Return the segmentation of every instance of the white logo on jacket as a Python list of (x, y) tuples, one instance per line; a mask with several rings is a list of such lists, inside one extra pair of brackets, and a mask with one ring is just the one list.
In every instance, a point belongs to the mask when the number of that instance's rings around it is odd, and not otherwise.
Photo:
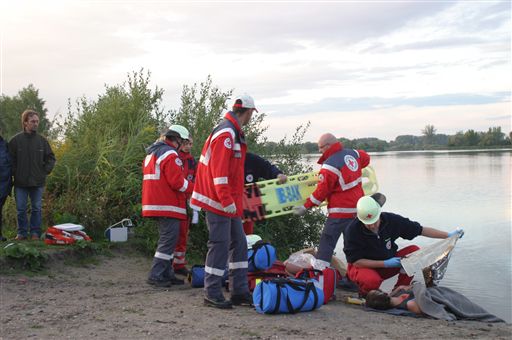
[(388, 240), (386, 244), (386, 248), (389, 250), (390, 250), (392, 245), (391, 243), (392, 242)]
[(323, 174), (319, 174), (318, 177), (319, 182), (323, 182), (324, 178)]
[(254, 179), (252, 174), (248, 174), (246, 177), (246, 182), (251, 183), (252, 183)]
[(226, 138), (224, 141), (224, 146), (228, 149), (232, 149), (232, 143), (230, 138)]
[(358, 169), (358, 163), (356, 159), (352, 156), (351, 155), (347, 155), (344, 157), (344, 161), (348, 168), (352, 171), (357, 171)]
[(175, 161), (176, 164), (181, 167), (183, 166), (183, 164), (181, 160), (182, 159), (176, 158)]

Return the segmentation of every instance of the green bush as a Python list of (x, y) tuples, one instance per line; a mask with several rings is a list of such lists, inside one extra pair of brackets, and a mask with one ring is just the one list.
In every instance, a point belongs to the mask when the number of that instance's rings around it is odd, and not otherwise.
[(42, 269), (47, 258), (47, 255), (37, 248), (33, 246), (23, 243), (14, 243), (4, 248), (3, 253), (6, 258), (13, 260), (23, 269), (27, 269), (32, 271), (36, 271)]
[(46, 211), (49, 224), (68, 222), (77, 222), (85, 226), (87, 231), (95, 237), (103, 237), (103, 231), (109, 226), (123, 218), (140, 215), (141, 186), (142, 180), (141, 164), (145, 154), (145, 147), (151, 144), (158, 136), (158, 131), (164, 124), (165, 115), (160, 107), (163, 91), (157, 88), (153, 90), (149, 89), (149, 75), (144, 75), (142, 71), (131, 74), (126, 83), (115, 86), (106, 86), (105, 93), (92, 102), (82, 99), (77, 102), (76, 108), (70, 108), (65, 123), (59, 126), (62, 140), (56, 150), (58, 161), (47, 185)]

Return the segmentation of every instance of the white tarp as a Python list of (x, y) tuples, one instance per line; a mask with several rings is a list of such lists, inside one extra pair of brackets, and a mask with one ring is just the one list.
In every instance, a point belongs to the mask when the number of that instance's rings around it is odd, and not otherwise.
[(401, 264), (408, 276), (412, 276), (415, 275), (415, 279), (418, 280), (421, 274), (427, 280), (423, 274), (424, 270), (430, 271), (431, 278), (436, 284), (444, 276), (451, 253), (459, 237), (457, 234), (449, 238), (444, 239), (427, 246), (423, 246), (420, 250), (410, 254), (401, 260)]

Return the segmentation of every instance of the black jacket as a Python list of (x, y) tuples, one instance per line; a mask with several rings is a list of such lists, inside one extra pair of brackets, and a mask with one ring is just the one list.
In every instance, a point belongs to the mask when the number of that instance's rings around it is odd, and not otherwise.
[(17, 187), (33, 187), (44, 186), (46, 177), (52, 170), (56, 161), (55, 156), (47, 140), (42, 136), (37, 133), (32, 133), (20, 132), (11, 139), (9, 143), (9, 152), (11, 157), (12, 167), (12, 171), (14, 178), (14, 185)]
[(275, 178), (280, 174), (282, 174), (282, 171), (268, 161), (257, 155), (252, 153), (247, 152), (245, 161), (244, 166), (244, 172), (245, 184), (256, 182), (262, 179), (266, 180)]
[(0, 135), (0, 199), (4, 198), (11, 193), (12, 184), (11, 171), (11, 166), (10, 157), (8, 151), (7, 142)]
[(360, 259), (385, 260), (395, 256), (398, 248), (395, 242), (399, 237), (404, 239), (411, 240), (422, 233), (423, 229), (419, 223), (396, 214), (386, 212), (382, 212), (380, 216), (381, 220), (378, 235), (370, 231), (356, 218), (348, 225), (344, 233), (344, 250), (348, 263), (353, 263)]

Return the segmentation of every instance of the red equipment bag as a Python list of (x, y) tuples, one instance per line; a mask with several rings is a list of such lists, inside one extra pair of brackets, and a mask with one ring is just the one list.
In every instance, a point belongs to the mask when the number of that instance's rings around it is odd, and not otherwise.
[(65, 230), (54, 227), (49, 227), (45, 234), (45, 238), (44, 242), (49, 245), (67, 245), (76, 243), (78, 241), (85, 241), (89, 242), (93, 240), (84, 232), (80, 230)]
[(331, 299), (334, 300), (336, 299), (336, 293), (335, 295), (336, 286), (338, 279), (338, 275), (337, 271), (333, 268), (327, 267), (323, 271), (315, 269), (309, 268), (305, 268), (298, 272), (295, 277), (303, 279), (312, 278), (316, 279), (320, 287), (324, 293), (324, 304), (327, 304)]
[(285, 270), (285, 266), (283, 262), (276, 260), (270, 268), (266, 270), (262, 271), (248, 272), (248, 285), (251, 292), (253, 291), (257, 284), (256, 280), (257, 281), (262, 280), (268, 280), (274, 278), (285, 278), (289, 276)]

